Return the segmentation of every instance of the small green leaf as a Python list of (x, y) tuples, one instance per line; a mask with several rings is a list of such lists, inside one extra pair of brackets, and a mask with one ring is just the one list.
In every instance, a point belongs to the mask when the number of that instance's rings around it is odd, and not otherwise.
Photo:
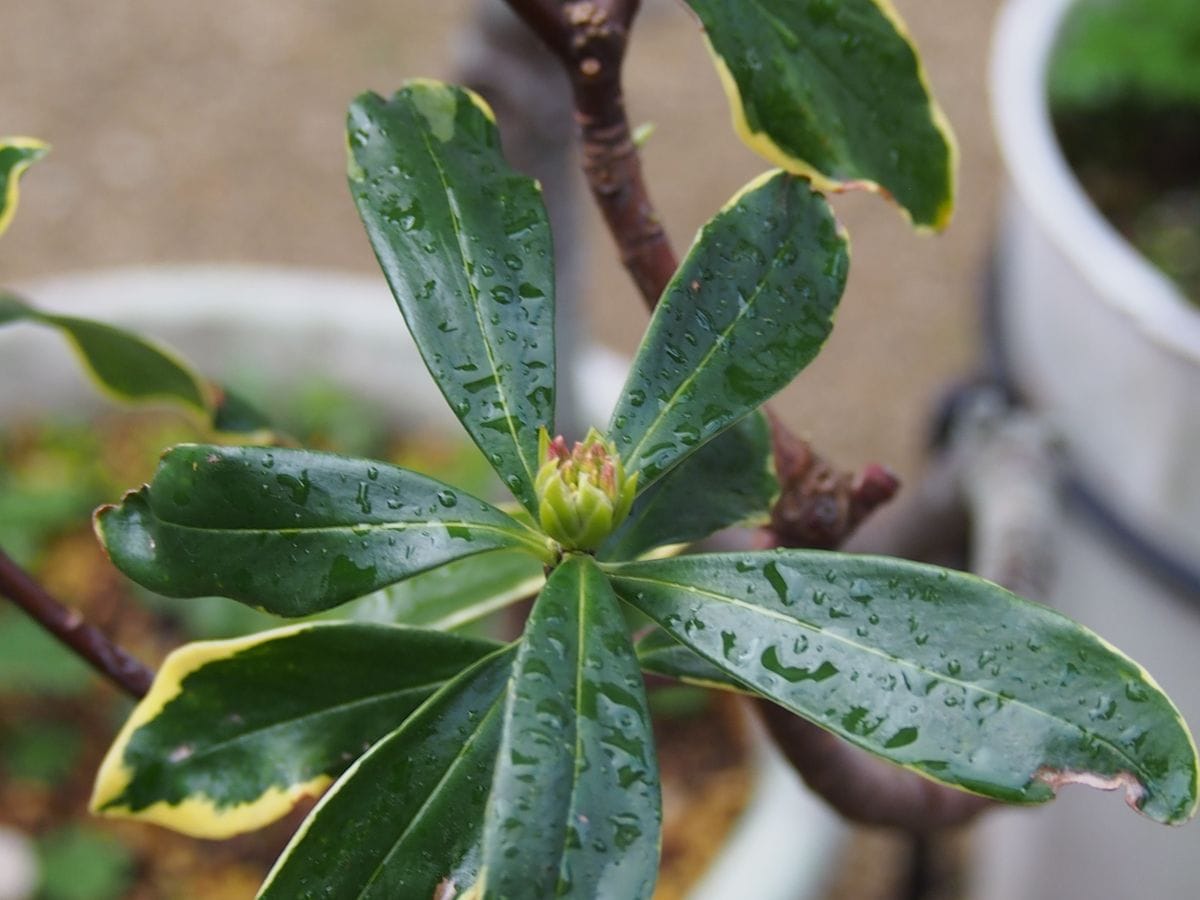
[(658, 771), (643, 683), (620, 609), (610, 585), (589, 556), (569, 556), (550, 577), (529, 618), (508, 689), (502, 738), (484, 826), (482, 898), (611, 897), (632, 900), (651, 895), (656, 875), (661, 817)]
[(637, 642), (635, 647), (640, 665), (645, 671), (704, 687), (745, 693), (751, 690), (661, 629), (655, 628)]
[[(0, 141), (0, 235), (4, 234), (14, 217), (19, 201), (19, 179), (28, 167), (46, 155), (50, 149), (48, 145), (37, 139), (26, 137), (2, 137)], [(0, 323), (3, 323), (3, 312), (0, 310)]]
[(521, 551), (499, 550), (457, 560), (385, 588), (337, 611), (343, 618), (401, 624), (439, 629), (452, 629), (464, 626), (521, 599), (535, 596), (545, 582), (544, 567), (538, 560)]
[(56, 328), (68, 338), (101, 388), (123, 401), (171, 400), (207, 414), (209, 407), (206, 384), (180, 360), (168, 351), (130, 333), (106, 324), (75, 317), (44, 313), (10, 295), (3, 295), (0, 299), (0, 325), (23, 320)]
[(144, 587), (170, 597), (225, 596), (282, 616), (304, 616), (330, 608), (450, 561), (490, 550), (518, 548), (547, 562), (552, 561), (546, 539), (487, 503), (426, 476), (384, 464), (301, 450), (183, 445), (166, 452), (151, 485), (126, 496), (121, 505), (102, 508), (96, 515), (97, 531), (115, 565)]
[(775, 474), (770, 427), (763, 413), (757, 412), (748, 416), (706, 445), (664, 476), (639, 497), (627, 518), (600, 550), (599, 558), (609, 560), (632, 559), (657, 546), (697, 541), (727, 527), (764, 525), (769, 521), (771, 509), (779, 493), (779, 484)]
[(132, 403), (168, 401), (199, 413), (218, 431), (241, 434), (263, 432), (270, 427), (264, 417), (246, 403), (204, 379), (171, 350), (132, 333), (104, 323), (76, 317), (43, 312), (11, 294), (0, 293), (0, 326), (24, 322), (54, 328), (67, 338), (98, 387), (118, 401)]
[(944, 116), (932, 97), (918, 56), (890, 0), (754, 0), (737, 4), (716, 0), (686, 0), (701, 20), (732, 109), (736, 132), (751, 149), (781, 168), (812, 177), (821, 190), (860, 187), (891, 195), (917, 225), (940, 229), (948, 223), (953, 208), (956, 149)]
[(825, 200), (802, 179), (775, 171), (751, 183), (704, 227), (658, 305), (613, 415), (609, 433), (630, 470), (639, 472), (638, 491), (644, 491), (674, 465), (755, 409), (784, 386), (815, 357), (829, 334), (848, 271), (848, 246)]
[(941, 782), (1009, 802), (1034, 803), (1050, 800), (1060, 784), (1075, 782), (1125, 790), (1129, 803), (1154, 820), (1177, 824), (1193, 815), (1197, 801), (1197, 761), (1194, 743), (1176, 708), (1143, 669), (1080, 625), (973, 576), (898, 560), (806, 551), (691, 556), (610, 568), (617, 593), (707, 660), (756, 691), (863, 748)]
[(505, 164), (494, 118), (484, 102), (467, 90), (429, 81), (412, 81), (389, 101), (366, 93), (352, 105), (348, 116), (350, 186), (380, 264), (429, 370), (464, 426), (521, 503), (536, 515), (533, 481), (537, 468), (537, 435), (539, 426), (553, 432), (554, 386), (553, 259), (548, 221), (537, 184)]
[(496, 648), (496, 644), (430, 631), (356, 623), (310, 623), (231, 640), (188, 644), (172, 653), (163, 664), (147, 696), (137, 706), (101, 765), (91, 802), (92, 811), (153, 822), (196, 837), (225, 837), (261, 827), (287, 813), (301, 796), (317, 794), (377, 740), (391, 731), (447, 680)]
[(1124, 102), (1152, 108), (1171, 106), (1200, 111), (1200, 20), (1194, 0), (1088, 0), (1074, 4), (1062, 24), (1047, 75), (1048, 91), (1054, 110), (1094, 110), (1109, 104), (1116, 106)]
[(209, 388), (212, 399), (209, 413), (213, 429), (219, 433), (238, 435), (254, 435), (253, 443), (266, 443), (271, 442), (286, 443), (286, 438), (281, 438), (272, 432), (272, 425), (266, 416), (252, 403), (244, 397), (228, 388), (210, 383)]
[(87, 691), (93, 683), (94, 673), (82, 659), (58, 641), (25, 613), (7, 604), (0, 606), (0, 689), (6, 695), (20, 695), (37, 696), (42, 698), (78, 696)]
[(283, 900), (352, 896), (361, 900), (455, 896), (473, 883), (478, 873), (482, 820), (500, 739), (504, 690), (512, 666), (513, 649), (505, 649), (485, 658), (445, 686), (395, 731), (377, 744), (340, 778), (298, 831), (273, 868), (258, 896)]
[(51, 832), (39, 841), (38, 852), (43, 876), (37, 896), (39, 900), (117, 900), (127, 896), (135, 875), (135, 860), (131, 851), (113, 836), (97, 829), (73, 825)]
[(71, 339), (83, 359), (102, 385), (122, 400), (141, 401), (157, 399), (170, 399), (206, 412), (209, 407), (204, 385), (186, 365), (163, 350), (129, 333), (105, 324), (75, 317), (43, 314), (40, 318), (43, 322), (57, 327)]
[(84, 745), (84, 734), (77, 723), (68, 724), (29, 717), (22, 719), (20, 726), (0, 738), (0, 761), (10, 784), (14, 781), (36, 782), (47, 787), (62, 785), (71, 778), (80, 762)]

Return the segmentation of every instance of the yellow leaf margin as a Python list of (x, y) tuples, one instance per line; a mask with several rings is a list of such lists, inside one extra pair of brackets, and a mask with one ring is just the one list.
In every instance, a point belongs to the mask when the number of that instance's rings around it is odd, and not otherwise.
[(0, 138), (0, 152), (7, 150), (23, 151), (14, 164), (5, 172), (0, 172), (0, 184), (3, 184), (3, 197), (0, 201), (0, 236), (6, 231), (15, 214), (19, 199), (19, 178), (28, 167), (45, 156), (50, 150), (49, 145), (35, 138), (19, 136)]
[[(818, 170), (807, 161), (787, 152), (772, 140), (768, 133), (753, 130), (748, 120), (740, 91), (730, 69), (705, 32), (703, 36), (729, 103), (734, 131), (745, 145), (768, 162), (789, 172), (809, 178), (817, 190), (826, 193), (840, 193), (849, 190), (860, 189), (883, 196), (895, 202), (890, 192), (876, 181), (864, 178), (847, 180), (834, 178)], [(932, 224), (913, 225), (919, 233), (943, 231), (949, 224), (955, 208), (956, 182), (960, 152), (956, 138), (947, 117), (935, 98), (921, 57), (916, 53), (917, 77), (928, 99), (930, 116), (936, 128), (943, 136), (947, 144), (950, 181), (946, 198), (940, 207)], [(905, 23), (890, 0), (873, 0), (874, 4), (893, 26), (899, 36), (911, 46), (915, 46)], [(913, 224), (912, 214), (903, 205), (895, 203), (908, 222)]]
[(261, 828), (283, 817), (305, 796), (319, 796), (333, 780), (329, 775), (321, 775), (309, 781), (282, 788), (274, 785), (255, 800), (233, 806), (219, 807), (206, 795), (192, 795), (175, 805), (162, 800), (140, 810), (107, 805), (124, 792), (135, 774), (124, 762), (125, 751), (132, 736), (139, 728), (155, 719), (170, 702), (181, 693), (183, 679), (202, 667), (235, 656), (260, 644), (293, 635), (316, 626), (320, 623), (304, 623), (229, 640), (205, 641), (188, 644), (170, 653), (156, 676), (149, 692), (135, 708), (106, 755), (98, 771), (89, 806), (93, 814), (150, 822), (193, 837), (221, 839)]

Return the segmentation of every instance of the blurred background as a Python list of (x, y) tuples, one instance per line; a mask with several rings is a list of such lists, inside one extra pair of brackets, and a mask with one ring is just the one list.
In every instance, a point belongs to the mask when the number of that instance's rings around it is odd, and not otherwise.
[[(7, 79), (0, 97), (0, 130), (47, 139), (54, 151), (24, 182), (21, 213), (0, 247), (0, 269), (6, 283), (98, 267), (187, 262), (231, 262), (328, 267), (374, 275), (375, 263), (345, 186), (343, 123), (348, 100), (365, 89), (389, 93), (408, 77), (451, 77), (462, 57), (461, 25), (476, 12), (476, 0), (421, 3), (316, 0), (301, 4), (224, 0), (195, 4), (140, 0), (59, 0), (8, 5), (0, 43)], [(998, 178), (985, 89), (985, 59), (996, 0), (896, 0), (926, 61), (932, 83), (957, 133), (961, 150), (958, 215), (944, 236), (918, 237), (891, 206), (869, 194), (841, 197), (834, 202), (852, 237), (853, 261), (849, 289), (827, 350), (785, 395), (779, 406), (791, 423), (847, 467), (880, 460), (909, 477), (918, 471), (926, 413), (933, 395), (973, 360), (978, 289), (994, 221)], [(694, 21), (681, 2), (646, 0), (635, 33), (625, 81), (631, 122), (657, 126), (644, 152), (651, 191), (678, 252), (684, 251), (700, 225), (765, 165), (737, 142), (730, 129), (726, 102)], [(635, 347), (647, 318), (596, 215), (585, 202), (582, 241), (588, 249), (582, 301), (590, 331), (601, 342), (626, 354)]]
[[(21, 211), (0, 245), (0, 280), (6, 285), (116, 267), (219, 263), (332, 270), (382, 281), (345, 183), (344, 114), (350, 100), (365, 89), (387, 94), (411, 77), (455, 78), (481, 61), (474, 22), (500, 0), (354, 0), (165, 2), (161, 0), (55, 0), (6, 4), (1, 40), (0, 134), (44, 138), (54, 151), (23, 179)], [(915, 485), (921, 472), (931, 410), (946, 388), (977, 365), (981, 298), (998, 231), (1003, 180), (987, 92), (987, 67), (996, 14), (1004, 5), (1033, 20), (1057, 17), (1066, 0), (892, 0), (908, 25), (960, 147), (957, 215), (941, 236), (917, 236), (894, 207), (867, 193), (832, 198), (854, 247), (849, 286), (825, 352), (783, 393), (776, 408), (793, 427), (846, 469), (882, 462)], [(1131, 328), (1129, 310), (1165, 284), (1107, 306), (1073, 292), (1080, 280), (1105, 295), (1110, 263), (1126, 252), (1096, 219), (1074, 183), (1051, 196), (1031, 174), (1023, 198), (1061, 233), (1013, 239), (1016, 273), (1005, 287), (1023, 343), (1013, 361), (1066, 439), (1083, 475), (1132, 515), (1128, 520), (1195, 568), (1200, 503), (1193, 452), (1200, 435), (1200, 319), (1173, 296), (1163, 301), (1171, 326)], [(0, 603), (0, 875), (13, 872), (4, 825), (38, 835), (46, 878), (38, 900), (249, 896), (298, 819), (229, 844), (203, 844), (139, 825), (97, 823), (81, 814), (95, 766), (125, 709), (124, 702)], [(1193, 831), (1165, 832), (1120, 808), (1116, 798), (1078, 789), (1047, 810), (998, 813), (975, 835), (974, 848), (989, 893), (966, 882), (968, 840), (954, 838), (923, 854), (920, 843), (859, 829), (845, 845), (821, 896), (854, 900), (927, 897), (1106, 897), (1191, 895), (1197, 877)], [(49, 585), (150, 661), (187, 638), (239, 633), (263, 623), (226, 619), (234, 603), (180, 612), (141, 595), (130, 610), (86, 525), (87, 510), (146, 476), (161, 445), (195, 436), (153, 417), (108, 433), (105, 419), (72, 431), (0, 429), (0, 545), (19, 559), (37, 560)], [(732, 135), (726, 101), (693, 17), (679, 0), (643, 0), (625, 73), (631, 124), (655, 126), (642, 152), (650, 191), (678, 253), (733, 192), (767, 167)], [(1200, 719), (1194, 608), (1200, 589), (1133, 561), (1077, 505), (1056, 532), (1060, 582), (1048, 600), (1114, 639), (1150, 667), (1193, 720)], [(581, 331), (616, 353), (631, 354), (648, 319), (573, 166), (578, 223), (558, 232), (580, 249), (578, 276), (567, 281)], [(1166, 223), (1155, 232), (1198, 285), (1200, 252), (1200, 51), (1166, 90), (1186, 115), (1162, 138), (1119, 117), (1105, 126), (1118, 136), (1136, 132), (1185, 155)], [(299, 397), (299, 434), (341, 435), (337, 449), (404, 460), (406, 451), (363, 425), (366, 408), (321, 391)], [(745, 772), (734, 771), (709, 732), (683, 729), (673, 739), (716, 802), (739, 795), (715, 815), (727, 825), (745, 798)], [(18, 503), (26, 514), (70, 520), (74, 532), (42, 521), (43, 544), (16, 545)], [(487, 467), (418, 441), (426, 461), (486, 479)], [(1196, 32), (1195, 0), (1155, 0), (1192, 29), (1169, 28), (1180, 43)], [(1108, 235), (1064, 264), (1067, 232), (1097, 229)], [(1106, 41), (1132, 30), (1120, 23), (1092, 35), (1103, 78), (1111, 74)], [(1016, 28), (1008, 48), (1019, 74), (1038, 53)], [(1096, 196), (1125, 202), (1130, 185), (1105, 169)], [(1008, 129), (1010, 159), (1037, 143), (1036, 127)], [(1162, 44), (1145, 44), (1143, 76), (1164, 77)], [(377, 365), (390, 393), (404, 393), (404, 375)], [(537, 82), (508, 105), (536, 105), (543, 96)], [(708, 820), (673, 806), (667, 813), (708, 830)], [(688, 853), (672, 845), (663, 855), (668, 869)], [(692, 698), (664, 700), (678, 718)], [(1140, 358), (1171, 343), (1166, 360)], [(1041, 108), (1040, 81), (1025, 105)], [(1156, 180), (1173, 167), (1151, 164)], [(1099, 146), (1085, 130), (1079, 146)], [(1149, 109), (1135, 91), (1133, 110)]]
[[(0, 272), (6, 284), (100, 268), (183, 263), (236, 263), (325, 268), (381, 277), (346, 188), (343, 127), (346, 104), (365, 89), (388, 93), (413, 76), (452, 78), (467, 58), (464, 24), (479, 13), (480, 0), (438, 2), (214, 0), (203, 4), (146, 0), (56, 0), (7, 5), (0, 44), (6, 79), (0, 98), (0, 133), (33, 135), (51, 143), (54, 151), (23, 180), (21, 212), (0, 246)], [(985, 90), (988, 48), (998, 0), (894, 0), (922, 53), (933, 87), (957, 135), (960, 151), (958, 210), (950, 229), (940, 236), (915, 235), (898, 211), (871, 194), (839, 196), (833, 202), (852, 238), (853, 258), (849, 287), (827, 350), (782, 396), (777, 408), (793, 426), (846, 468), (882, 461), (911, 483), (920, 472), (930, 408), (947, 384), (971, 369), (978, 351), (977, 324), (983, 276), (994, 235), (1001, 178)], [(733, 137), (724, 96), (694, 20), (675, 0), (644, 0), (627, 66), (626, 91), (631, 123), (656, 126), (643, 152), (651, 192), (678, 253), (729, 196), (766, 167)], [(626, 355), (634, 350), (647, 320), (645, 312), (576, 173), (584, 270), (578, 300), (587, 332), (604, 345)], [(179, 856), (181, 872), (198, 852), (210, 859), (210, 880), (190, 887), (206, 896), (250, 896), (261, 873), (238, 862), (285, 838), (290, 823), (254, 843), (216, 850), (135, 825), (114, 830), (140, 851)], [(851, 868), (848, 882), (831, 886), (829, 897), (905, 897), (909, 842), (863, 831), (849, 846), (847, 859), (871, 861)], [(69, 830), (59, 840), (55, 898), (89, 898), (106, 873), (125, 864)], [(24, 752), (43, 760), (57, 739), (51, 731)], [(80, 576), (59, 586), (64, 593), (86, 590)], [(161, 886), (139, 888), (139, 898), (169, 895)], [(86, 785), (78, 784), (62, 802), (77, 803)]]

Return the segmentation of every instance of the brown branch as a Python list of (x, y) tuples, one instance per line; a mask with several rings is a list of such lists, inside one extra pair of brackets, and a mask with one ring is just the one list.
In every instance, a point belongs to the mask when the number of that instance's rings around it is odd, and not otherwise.
[[(625, 110), (621, 77), (630, 28), (639, 6), (637, 0), (508, 0), (508, 4), (561, 61), (571, 85), (581, 142), (584, 173), (625, 265), (648, 307), (654, 308), (679, 265), (648, 192)], [(782, 489), (769, 542), (777, 546), (836, 547), (875, 509), (891, 499), (900, 484), (883, 466), (869, 466), (858, 474), (844, 472), (823, 458), (813, 447), (789, 432), (777, 416), (770, 417), (776, 450), (776, 467)]]
[(677, 260), (648, 193), (624, 107), (621, 74), (630, 28), (639, 5), (637, 0), (578, 0), (561, 4), (540, 0), (509, 0), (509, 5), (539, 36), (563, 64), (571, 85), (581, 142), (584, 173), (594, 198), (618, 246), (622, 260), (648, 306), (654, 307), (677, 267)]
[(152, 671), (115, 644), (100, 630), (84, 621), (80, 614), (64, 606), (9, 557), (0, 550), (0, 594), (6, 596), (67, 647), (90, 664), (94, 669), (137, 700), (146, 695), (153, 679)]
[(767, 543), (772, 546), (832, 549), (837, 547), (876, 509), (895, 497), (900, 484), (896, 476), (882, 465), (869, 465), (856, 475), (838, 469), (815, 450), (812, 445), (790, 433), (769, 408), (767, 414), (771, 424), (776, 470), (781, 486), (781, 495), (773, 510)]

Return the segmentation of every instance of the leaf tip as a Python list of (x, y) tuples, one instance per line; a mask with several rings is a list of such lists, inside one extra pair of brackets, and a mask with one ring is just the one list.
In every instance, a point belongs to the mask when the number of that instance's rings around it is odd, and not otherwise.
[[(97, 772), (88, 808), (94, 814), (150, 822), (193, 837), (220, 839), (260, 828), (282, 817), (303, 797), (319, 795), (333, 780), (328, 774), (321, 774), (308, 781), (283, 787), (272, 786), (257, 797), (236, 805), (220, 806), (202, 792), (193, 791), (175, 802), (160, 800), (135, 809), (128, 799), (129, 789), (138, 776), (137, 759), (130, 759), (129, 748), (136, 733), (153, 722), (183, 692), (183, 684), (192, 673), (205, 666), (244, 652), (260, 644), (315, 627), (316, 623), (302, 623), (229, 640), (193, 642), (176, 649), (166, 657), (147, 694), (135, 707), (106, 754)], [(153, 764), (180, 764), (193, 754), (190, 746), (180, 745), (163, 759), (152, 759)]]
[(423, 120), (429, 133), (443, 143), (448, 143), (453, 139), (456, 129), (456, 118), (458, 106), (458, 99), (455, 89), (446, 83), (430, 79), (412, 79), (406, 82), (398, 97), (403, 96), (409, 101)]
[(20, 136), (0, 137), (0, 152), (7, 158), (10, 154), (3, 151), (14, 151), (12, 159), (0, 159), (0, 236), (6, 231), (14, 216), (19, 198), (18, 184), (20, 177), (29, 166), (41, 159), (49, 152), (50, 148), (48, 144), (35, 138)]
[(105, 504), (98, 507), (93, 511), (91, 519), (93, 533), (105, 554), (111, 562), (111, 555), (108, 548), (105, 527), (107, 517), (120, 508), (117, 504)]

